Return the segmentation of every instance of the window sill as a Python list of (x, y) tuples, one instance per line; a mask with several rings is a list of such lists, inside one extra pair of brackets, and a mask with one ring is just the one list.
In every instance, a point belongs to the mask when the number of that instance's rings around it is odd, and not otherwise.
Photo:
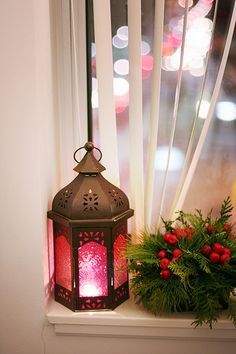
[(113, 311), (93, 312), (72, 312), (58, 303), (52, 300), (49, 304), (47, 315), (48, 322), (54, 325), (55, 334), (68, 335), (96, 336), (150, 338), (174, 339), (178, 340), (182, 339), (187, 340), (222, 341), (236, 341), (235, 332), (235, 328), (231, 322), (223, 315), (214, 327), (214, 330), (210, 330), (207, 326), (195, 329), (191, 324), (194, 319), (191, 313), (170, 314), (160, 317), (156, 317), (142, 309), (130, 300), (125, 302)]

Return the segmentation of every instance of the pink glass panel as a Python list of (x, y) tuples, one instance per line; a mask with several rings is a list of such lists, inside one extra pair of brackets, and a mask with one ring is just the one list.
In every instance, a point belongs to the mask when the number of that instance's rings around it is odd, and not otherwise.
[(124, 235), (120, 234), (116, 239), (114, 243), (114, 288), (116, 289), (123, 284), (128, 280), (127, 269), (127, 262), (125, 256), (126, 244), (126, 240)]
[(79, 297), (85, 297), (108, 296), (108, 286), (107, 263), (107, 248), (95, 242), (89, 242), (84, 245), (78, 249), (79, 275)]
[(72, 290), (71, 271), (71, 257), (70, 246), (65, 236), (61, 235), (61, 236), (56, 237), (55, 246), (55, 270), (56, 282), (59, 286), (60, 285), (69, 290)]

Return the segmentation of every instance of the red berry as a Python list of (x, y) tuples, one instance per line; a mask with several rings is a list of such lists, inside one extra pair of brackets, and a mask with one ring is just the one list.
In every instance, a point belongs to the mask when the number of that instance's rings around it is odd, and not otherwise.
[(212, 252), (209, 257), (210, 261), (213, 263), (218, 263), (220, 259), (220, 255), (218, 253), (214, 252)]
[(224, 253), (222, 254), (227, 254), (231, 255), (231, 249), (226, 247), (225, 249), (224, 247)]
[(172, 235), (169, 239), (169, 243), (173, 245), (178, 242), (178, 240), (176, 236), (174, 235)]
[(226, 231), (227, 231), (231, 229), (231, 225), (227, 223), (223, 225), (223, 230)]
[(171, 262), (174, 262), (179, 260), (179, 257), (173, 257), (171, 260)]
[(177, 258), (184, 252), (179, 249), (175, 249), (173, 252), (174, 259), (175, 258)]
[(174, 235), (179, 239), (181, 239), (184, 235), (184, 230), (177, 228), (175, 229), (174, 230)]
[(168, 279), (171, 275), (171, 271), (169, 269), (165, 269), (161, 271), (160, 274), (161, 278), (166, 279)]
[(191, 238), (193, 233), (192, 229), (188, 228), (182, 229), (177, 228), (175, 229), (174, 230), (174, 235), (179, 239), (187, 237), (189, 239)]
[(163, 269), (166, 269), (168, 266), (170, 262), (170, 260), (166, 258), (162, 258), (164, 259), (161, 259), (160, 263), (160, 267)]
[(221, 244), (216, 242), (215, 244), (214, 242), (212, 249), (213, 247), (213, 251), (219, 254), (222, 254), (224, 252), (224, 248), (222, 244), (221, 246)]
[(226, 253), (225, 253), (221, 255), (220, 258), (220, 264), (223, 264), (230, 261), (230, 255)]
[(201, 250), (201, 253), (205, 255), (209, 255), (211, 252), (211, 247), (208, 245), (204, 245)]
[(229, 233), (228, 237), (229, 235), (229, 238), (233, 238), (231, 239), (235, 238), (234, 234), (232, 233), (233, 232)]
[(207, 226), (207, 233), (210, 234), (211, 234), (212, 230), (211, 226), (209, 223)]
[(184, 230), (185, 236), (188, 238), (186, 239), (191, 239), (192, 238), (193, 230), (189, 228), (185, 228)]
[(167, 232), (168, 233), (164, 234), (164, 240), (167, 242), (169, 242), (169, 238), (173, 235), (171, 233)]
[(170, 233), (166, 233), (164, 236), (164, 240), (168, 243), (173, 244), (175, 244), (178, 240), (176, 236)]
[(156, 257), (161, 259), (167, 257), (167, 252), (164, 250), (160, 250), (160, 251), (156, 253)]

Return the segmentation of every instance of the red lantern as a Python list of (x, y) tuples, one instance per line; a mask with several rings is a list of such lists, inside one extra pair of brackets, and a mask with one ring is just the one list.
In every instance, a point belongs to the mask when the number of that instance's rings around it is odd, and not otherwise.
[(87, 152), (74, 170), (79, 174), (71, 183), (56, 194), (53, 201), (52, 210), (48, 213), (48, 217), (53, 220), (55, 271), (55, 300), (74, 311), (81, 310), (113, 309), (129, 297), (127, 265), (125, 257), (127, 226), (127, 219), (133, 215), (133, 210), (129, 208), (129, 202), (127, 196), (119, 189), (107, 181), (101, 174), (105, 168), (96, 159), (93, 154), (93, 149), (100, 150), (94, 147), (92, 143), (86, 143), (84, 147)]

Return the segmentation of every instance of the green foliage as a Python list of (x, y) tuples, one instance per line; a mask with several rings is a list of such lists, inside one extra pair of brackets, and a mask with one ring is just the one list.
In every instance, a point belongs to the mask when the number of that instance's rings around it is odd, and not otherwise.
[[(200, 210), (196, 210), (193, 214), (186, 213), (179, 211), (175, 220), (163, 220), (166, 232), (162, 234), (159, 230), (154, 234), (144, 233), (142, 244), (129, 244), (127, 251), (127, 257), (129, 261), (129, 267), (132, 273), (131, 286), (137, 302), (142, 302), (145, 308), (156, 315), (164, 312), (183, 311), (193, 311), (195, 318), (193, 325), (198, 326), (206, 324), (211, 328), (218, 319), (222, 310), (227, 307), (228, 317), (236, 326), (236, 306), (230, 302), (230, 294), (236, 286), (236, 239), (233, 231), (233, 227), (229, 222), (232, 210), (230, 198), (226, 198), (221, 206), (219, 218), (213, 220), (211, 212), (204, 218)], [(210, 246), (210, 251), (206, 254), (203, 249)], [(222, 250), (216, 250), (216, 244), (221, 245)], [(160, 251), (165, 252), (160, 255)]]
[(232, 215), (231, 213), (233, 209), (229, 195), (224, 201), (221, 207), (220, 213), (220, 217), (217, 221), (218, 224), (221, 225), (225, 224)]

